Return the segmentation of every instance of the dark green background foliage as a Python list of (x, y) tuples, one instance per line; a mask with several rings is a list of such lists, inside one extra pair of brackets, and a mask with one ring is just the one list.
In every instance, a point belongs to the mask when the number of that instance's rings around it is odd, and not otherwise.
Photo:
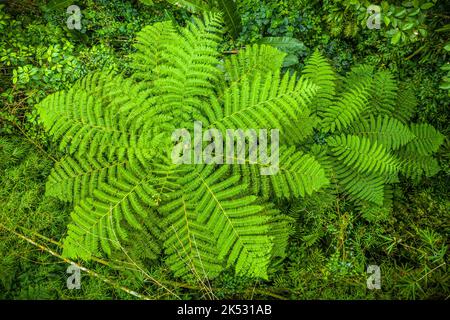
[[(441, 169), (436, 176), (408, 180), (403, 174), (387, 193), (389, 205), (377, 206), (353, 199), (347, 191), (326, 189), (303, 197), (275, 200), (275, 205), (281, 213), (291, 218), (291, 230), (285, 256), (270, 262), (267, 280), (236, 275), (233, 269), (228, 269), (212, 280), (175, 277), (162, 255), (155, 258), (148, 250), (146, 233), (129, 230), (129, 239), (122, 244), (124, 250), (115, 251), (109, 257), (78, 262), (90, 271), (83, 274), (81, 290), (67, 290), (66, 285), (68, 260), (60, 255), (73, 207), (45, 194), (45, 183), (55, 162), (63, 155), (44, 130), (35, 106), (50, 94), (71, 88), (76, 81), (95, 71), (120, 73), (124, 77), (133, 76), (133, 57), (136, 34), (149, 24), (169, 20), (184, 27), (195, 16), (199, 17), (203, 9), (222, 11), (227, 1), (184, 1), (198, 6), (174, 6), (172, 1), (52, 1), (8, 1), (0, 9), (0, 299), (131, 299), (136, 298), (171, 299), (219, 298), (336, 299), (444, 299), (449, 297), (448, 245), (450, 201), (449, 196), (449, 92), (448, 88), (450, 16), (448, 1), (371, 1), (236, 0), (237, 14), (241, 23), (234, 29), (229, 26), (218, 49), (227, 58), (253, 44), (268, 43), (287, 53), (282, 73), (304, 72), (306, 64), (316, 50), (326, 58), (340, 80), (357, 65), (362, 63), (380, 72), (389, 70), (400, 89), (413, 90), (418, 107), (409, 122), (431, 124), (444, 135), (444, 142), (434, 155)], [(82, 27), (80, 31), (68, 29), (66, 7), (76, 3), (82, 10)], [(368, 290), (366, 269), (371, 263), (381, 266), (381, 290)], [(381, 29), (368, 29), (365, 24), (369, 15), (365, 9), (371, 4), (380, 5), (382, 14)], [(314, 144), (323, 145), (330, 135), (320, 124), (311, 137)], [(138, 292), (138, 297), (128, 294), (129, 289)]]

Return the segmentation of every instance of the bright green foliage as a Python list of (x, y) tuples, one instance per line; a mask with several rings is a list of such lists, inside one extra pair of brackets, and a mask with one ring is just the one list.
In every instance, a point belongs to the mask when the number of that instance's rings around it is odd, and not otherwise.
[[(263, 46), (253, 45), (248, 47), (237, 55), (233, 55), (228, 59), (226, 59), (224, 65), (227, 73), (230, 78), (226, 80), (233, 82), (237, 82), (241, 81), (242, 77), (245, 76), (251, 80), (257, 74), (264, 76), (268, 73), (275, 73), (281, 68), (283, 61), (283, 55), (281, 55), (279, 51), (269, 46)], [(267, 63), (266, 59), (270, 59), (271, 63)]]
[[(167, 22), (158, 23), (143, 30), (138, 36), (137, 51), (133, 56), (135, 73), (128, 80), (114, 74), (96, 73), (75, 84), (72, 89), (49, 96), (37, 106), (45, 129), (60, 141), (60, 149), (69, 153), (53, 169), (47, 185), (47, 193), (73, 202), (75, 206), (64, 246), (64, 256), (87, 259), (102, 253), (111, 254), (113, 249), (121, 249), (121, 241), (128, 239), (127, 226), (140, 229), (144, 220), (151, 244), (163, 243), (167, 263), (177, 276), (192, 274), (198, 277), (214, 277), (227, 267), (234, 266), (237, 274), (265, 278), (272, 256), (283, 256), (289, 232), (289, 219), (280, 214), (267, 200), (272, 195), (289, 198), (310, 194), (328, 183), (324, 170), (314, 158), (294, 148), (280, 147), (280, 172), (273, 176), (261, 176), (260, 171), (264, 163), (238, 165), (233, 167), (208, 165), (173, 165), (170, 158), (173, 145), (171, 134), (175, 128), (191, 128), (195, 120), (201, 120), (204, 126), (218, 129), (224, 133), (226, 129), (279, 129), (283, 140), (292, 141), (302, 136), (291, 130), (304, 119), (311, 121), (308, 107), (317, 89), (308, 79), (281, 74), (281, 63), (285, 55), (268, 46), (253, 47), (221, 63), (217, 51), (221, 30), (220, 15), (210, 14), (179, 29)], [(273, 57), (279, 63), (259, 70), (251, 66)], [(155, 253), (161, 248), (154, 244)]]
[(434, 129), (431, 125), (427, 124), (412, 124), (410, 128), (411, 132), (415, 135), (416, 139), (413, 140), (412, 143), (407, 145), (406, 149), (412, 153), (415, 152), (420, 155), (426, 156), (430, 155), (438, 150), (440, 145), (443, 144), (444, 136)]
[[(450, 80), (447, 2), (430, 0), (408, 1), (370, 1), (236, 0), (243, 23), (238, 42), (229, 39), (229, 33), (216, 49), (218, 77), (207, 103), (224, 107), (224, 92), (244, 78), (251, 85), (256, 77), (281, 73), (299, 74), (312, 52), (303, 45), (320, 48), (323, 55), (313, 55), (306, 67), (315, 84), (329, 76), (327, 85), (316, 86), (305, 108), (297, 108), (297, 118), (283, 128), (281, 154), (284, 164), (276, 176), (260, 176), (258, 165), (235, 165), (230, 168), (199, 166), (166, 166), (167, 160), (131, 163), (134, 151), (139, 162), (151, 158), (153, 137), (145, 130), (152, 128), (163, 137), (175, 127), (181, 127), (213, 109), (206, 107), (196, 115), (181, 118), (186, 113), (168, 103), (169, 112), (147, 112), (164, 103), (153, 98), (162, 94), (153, 85), (171, 56), (164, 47), (177, 41), (176, 23), (165, 22), (144, 29), (136, 42), (133, 35), (145, 25), (169, 19), (185, 25), (194, 11), (197, 16), (208, 7), (189, 9), (188, 4), (218, 1), (188, 1), (140, 0), (153, 6), (145, 6), (136, 1), (86, 0), (80, 4), (83, 16), (81, 31), (66, 29), (66, 8), (73, 2), (56, 0), (44, 1), (6, 1), (0, 8), (0, 178), (0, 299), (128, 299), (134, 297), (108, 284), (117, 283), (152, 299), (237, 299), (448, 299), (448, 207), (449, 139), (434, 153), (442, 137), (423, 122), (428, 122), (448, 137), (448, 97)], [(219, 251), (213, 230), (197, 221), (199, 200), (213, 201), (211, 194), (198, 197), (208, 189), (197, 181), (187, 181), (185, 190), (177, 183), (200, 172), (211, 190), (224, 180), (243, 193), (231, 199), (246, 201), (270, 227), (265, 233), (270, 239), (270, 264), (255, 271), (270, 278), (270, 282), (253, 279), (226, 266), (228, 261), (217, 259)], [(82, 103), (95, 109), (83, 108), (75, 97), (71, 98), (78, 110), (64, 109), (60, 116), (67, 120), (81, 139), (72, 145), (73, 133), (57, 132), (68, 144), (60, 152), (50, 145), (33, 106), (51, 93), (70, 88), (76, 80), (103, 68), (122, 71), (122, 77), (116, 74), (94, 73), (78, 84)], [(108, 213), (98, 224), (88, 224), (88, 232), (71, 227), (73, 252), (88, 257), (112, 251), (107, 259), (77, 262), (112, 281), (108, 283), (83, 272), (82, 290), (66, 290), (65, 281), (66, 264), (48, 252), (38, 249), (10, 231), (16, 231), (59, 254), (74, 207), (81, 227), (98, 213)], [(354, 136), (383, 146), (398, 162), (396, 172), (361, 171), (357, 160), (349, 166), (335, 157), (329, 142)], [(151, 169), (153, 174), (144, 185), (157, 191), (149, 205), (134, 194), (122, 202), (139, 208), (126, 218), (121, 210), (105, 211), (128, 189), (127, 185)], [(266, 260), (267, 253), (244, 241), (245, 228), (237, 228), (240, 237), (224, 232), (233, 241), (239, 239), (249, 251), (232, 248), (243, 257), (242, 264)], [(381, 265), (382, 290), (366, 290), (367, 264)], [(381, 4), (381, 29), (368, 29), (368, 5)], [(352, 94), (362, 102), (341, 114), (332, 109), (342, 100), (346, 91), (346, 104), (353, 103)], [(66, 204), (44, 196), (44, 177), (48, 177), (47, 194), (74, 202)], [(223, 193), (224, 213), (231, 217), (234, 207)], [(323, 61), (324, 74), (318, 79), (314, 59)], [(91, 244), (88, 236), (105, 232), (108, 237)], [(155, 141), (155, 157), (164, 158), (164, 146)], [(102, 224), (112, 218), (122, 221), (116, 230)], [(318, 109), (319, 95), (329, 99)], [(252, 43), (270, 45), (288, 54), (283, 56), (275, 49)], [(89, 204), (100, 212), (81, 210)], [(316, 172), (323, 170), (327, 173), (319, 179)], [(421, 177), (434, 175), (438, 176), (418, 182)], [(127, 119), (122, 131), (119, 118)], [(196, 279), (173, 279), (173, 275)], [(324, 110), (329, 114), (325, 129)], [(368, 63), (350, 70), (356, 63)], [(51, 114), (60, 110), (51, 105)], [(210, 282), (203, 278), (218, 275)], [(289, 160), (293, 168), (285, 171)], [(93, 125), (86, 131), (83, 123)], [(154, 115), (165, 119), (153, 121)], [(96, 126), (106, 120), (106, 126)]]
[(395, 107), (395, 102), (397, 95), (397, 86), (393, 76), (389, 71), (383, 71), (385, 70), (375, 73), (373, 80), (373, 84), (371, 90), (370, 111), (376, 114), (387, 114), (392, 115), (396, 112)]
[[(220, 15), (205, 15), (204, 21), (198, 19), (179, 30), (169, 22), (162, 22), (146, 28), (138, 35), (137, 52), (132, 55), (135, 73), (127, 79), (115, 74), (96, 73), (75, 84), (72, 89), (49, 96), (38, 107), (45, 128), (69, 155), (56, 164), (47, 184), (47, 193), (65, 200), (72, 200), (75, 206), (64, 247), (64, 255), (88, 259), (101, 253), (111, 254), (113, 249), (121, 249), (121, 242), (127, 239), (128, 233), (124, 224), (140, 230), (144, 220), (154, 258), (163, 247), (167, 257), (166, 262), (177, 276), (215, 277), (225, 268), (234, 266), (236, 274), (262, 278), (268, 278), (267, 269), (273, 255), (281, 256), (286, 246), (289, 223), (267, 201), (273, 197), (294, 198), (312, 194), (332, 181), (355, 199), (383, 204), (386, 184), (396, 181), (399, 171), (414, 177), (437, 172), (425, 164), (433, 162), (408, 156), (413, 150), (428, 158), (442, 143), (442, 136), (429, 125), (408, 125), (392, 117), (396, 112), (397, 85), (388, 71), (375, 72), (367, 66), (355, 67), (344, 81), (338, 82), (332, 68), (320, 54), (315, 53), (306, 65), (303, 76), (280, 74), (284, 54), (268, 46), (252, 46), (221, 63), (217, 52), (221, 29)], [(268, 165), (245, 163), (233, 166), (195, 165), (174, 165), (169, 158), (173, 144), (170, 140), (171, 132), (178, 127), (192, 129), (193, 121), (202, 121), (204, 126), (218, 129), (225, 136), (226, 129), (279, 129), (282, 142), (290, 146), (280, 146), (279, 173), (269, 176), (260, 175), (260, 169)], [(297, 149), (294, 145), (303, 145), (319, 131), (330, 136), (321, 142), (318, 158)], [(408, 119), (410, 107), (406, 107), (401, 119)], [(269, 59), (275, 63), (266, 64)]]
[[(399, 89), (393, 76), (386, 70), (375, 72), (372, 67), (363, 65), (354, 67), (341, 82), (332, 72), (331, 65), (316, 51), (306, 64), (303, 74), (320, 88), (312, 104), (318, 117), (317, 136), (327, 137), (311, 149), (338, 187), (338, 190), (342, 189), (357, 201), (369, 201), (378, 205), (389, 204), (384, 202), (384, 190), (389, 183), (396, 182), (400, 173), (413, 178), (419, 178), (424, 175), (429, 176), (436, 174), (439, 170), (438, 162), (431, 157), (443, 142), (443, 135), (427, 124), (408, 124), (415, 107), (415, 100), (411, 90)], [(335, 186), (331, 185), (330, 190), (336, 190)]]
[(352, 133), (362, 137), (367, 137), (370, 141), (377, 142), (389, 149), (396, 150), (398, 149), (412, 140), (416, 137), (408, 128), (408, 127), (398, 120), (387, 115), (383, 116), (380, 115), (376, 117), (371, 116), (366, 119), (360, 119), (360, 123), (355, 123), (352, 130)]
[(415, 96), (412, 88), (405, 88), (400, 85), (397, 96), (395, 108), (396, 112), (391, 115), (399, 120), (403, 123), (407, 123), (415, 112), (417, 105), (417, 100)]
[(342, 135), (329, 138), (328, 143), (332, 155), (349, 167), (354, 167), (358, 172), (365, 173), (363, 172), (371, 173), (378, 172), (382, 174), (386, 172), (389, 173), (395, 173), (398, 169), (398, 164), (393, 157), (388, 154), (384, 146), (375, 142), (371, 142), (369, 139), (351, 135)]
[(331, 103), (336, 91), (336, 75), (331, 65), (327, 63), (326, 59), (321, 55), (315, 52), (309, 59), (307, 64), (303, 70), (303, 74), (317, 85), (321, 89), (317, 92), (314, 103), (315, 111), (320, 114), (322, 114), (326, 108), (330, 107)]
[(288, 53), (287, 54), (283, 62), (283, 67), (292, 67), (299, 64), (299, 55), (306, 55), (308, 48), (304, 44), (304, 43), (295, 38), (289, 37), (264, 37), (257, 43), (261, 44), (265, 44), (270, 45), (279, 50), (283, 52)]
[[(145, 231), (152, 249), (149, 256), (155, 258), (162, 249), (166, 256), (166, 262), (177, 276), (192, 275), (199, 279), (216, 277), (226, 268), (233, 267), (237, 275), (268, 279), (268, 267), (273, 257), (284, 257), (289, 231), (289, 220), (271, 205), (268, 199), (304, 197), (327, 186), (348, 193), (355, 200), (383, 204), (386, 185), (396, 181), (398, 173), (433, 174), (425, 159), (406, 161), (403, 153), (415, 150), (429, 160), (442, 141), (442, 136), (429, 125), (409, 125), (394, 118), (397, 88), (393, 77), (386, 71), (375, 72), (367, 66), (356, 67), (343, 82), (338, 82), (332, 68), (317, 51), (307, 63), (303, 75), (280, 73), (285, 54), (267, 46), (251, 46), (236, 56), (221, 61), (218, 49), (222, 29), (220, 15), (210, 13), (180, 29), (165, 21), (147, 27), (138, 35), (137, 52), (132, 55), (134, 72), (130, 78), (108, 73), (95, 73), (76, 83), (70, 90), (53, 94), (39, 104), (38, 110), (45, 128), (60, 144), (60, 149), (69, 154), (54, 166), (47, 185), (47, 193), (73, 202), (75, 207), (64, 244), (64, 256), (85, 259), (122, 249), (121, 243), (128, 239), (128, 227)], [(268, 166), (260, 160), (254, 164), (246, 162), (235, 165), (173, 164), (170, 158), (173, 146), (171, 135), (174, 129), (183, 128), (192, 129), (194, 121), (202, 121), (204, 127), (217, 129), (225, 136), (226, 129), (278, 129), (281, 137), (279, 172), (269, 176), (261, 175), (260, 170)], [(325, 136), (318, 145), (312, 142), (320, 136)], [(275, 63), (266, 64), (269, 59)]]
[[(241, 19), (237, 11), (236, 0), (165, 0), (171, 4), (183, 8), (193, 13), (199, 13), (209, 11), (214, 11), (223, 13), (226, 28), (231, 32), (232, 36), (236, 38), (241, 30)], [(149, 5), (153, 5), (153, 0), (139, 0), (143, 3)]]
[[(217, 170), (212, 166), (204, 165), (199, 167), (178, 181), (184, 186), (180, 194), (176, 193), (177, 198), (161, 209), (164, 211), (180, 213), (175, 215), (168, 215), (169, 222), (167, 227), (172, 229), (166, 242), (166, 249), (173, 266), (178, 273), (184, 272), (207, 273), (201, 276), (214, 275), (221, 270), (219, 261), (225, 261), (227, 266), (236, 264), (236, 274), (247, 274), (250, 269), (255, 276), (266, 278), (267, 266), (270, 259), (272, 244), (268, 235), (271, 216), (257, 200), (257, 196), (243, 196), (247, 186), (238, 183), (241, 178), (237, 175), (227, 177), (230, 167), (222, 166)], [(217, 242), (211, 240), (217, 238)]]

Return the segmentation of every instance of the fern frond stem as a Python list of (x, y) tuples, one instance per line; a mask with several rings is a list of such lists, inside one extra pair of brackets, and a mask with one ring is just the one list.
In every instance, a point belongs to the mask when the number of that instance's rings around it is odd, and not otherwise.
[[(118, 266), (113, 265), (104, 260), (94, 256), (92, 256), (91, 259), (96, 262), (113, 269), (117, 269), (117, 267), (133, 271), (142, 271), (140, 270), (135, 268)], [(33, 231), (21, 226), (18, 227), (32, 234), (40, 238), (56, 245), (61, 248), (63, 248), (63, 245), (59, 242), (49, 238), (39, 233)], [(118, 262), (123, 263), (127, 263), (133, 266), (136, 266), (136, 264), (133, 260), (133, 262), (126, 262), (117, 260)], [(145, 276), (149, 276), (146, 273)], [(159, 283), (156, 284), (160, 285)]]
[(441, 267), (447, 264), (446, 263), (445, 261), (438, 266), (429, 271), (423, 276), (417, 280), (417, 282), (421, 281), (424, 277), (428, 276), (428, 275), (436, 270)]
[(409, 56), (405, 58), (405, 60), (409, 60), (415, 56), (416, 55), (420, 53), (425, 47), (426, 46), (422, 46), (413, 53)]
[(61, 255), (49, 248), (45, 246), (40, 244), (26, 236), (11, 229), (0, 223), (0, 227), (4, 229), (38, 248), (67, 263), (74, 265), (81, 270), (85, 272), (89, 275), (99, 279), (104, 282), (135, 297), (144, 300), (153, 300), (156, 298), (145, 295), (143, 295), (123, 286), (108, 278), (101, 275), (96, 272), (89, 269), (71, 260), (61, 256)]
[(53, 244), (59, 247), (60, 248), (64, 247), (63, 246), (61, 243), (55, 240), (49, 238), (39, 233), (32, 230), (26, 228), (22, 226), (18, 226), (18, 227), (27, 232), (29, 232), (36, 236)]

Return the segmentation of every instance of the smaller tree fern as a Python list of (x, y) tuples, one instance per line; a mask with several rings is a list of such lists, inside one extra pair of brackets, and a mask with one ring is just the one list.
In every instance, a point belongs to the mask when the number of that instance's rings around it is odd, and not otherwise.
[(437, 162), (432, 156), (443, 142), (444, 137), (429, 124), (416, 124), (408, 122), (416, 109), (416, 101), (412, 89), (399, 87), (392, 74), (388, 70), (376, 71), (371, 67), (364, 65), (356, 66), (341, 80), (334, 74), (330, 64), (316, 51), (307, 62), (302, 74), (317, 85), (319, 89), (312, 103), (312, 108), (320, 119), (315, 127), (316, 131), (309, 149), (326, 169), (333, 183), (329, 187), (329, 192), (344, 192), (358, 202), (368, 201), (377, 205), (383, 205), (385, 192), (390, 183), (398, 181), (398, 174), (417, 179), (423, 176), (432, 176), (440, 170)]

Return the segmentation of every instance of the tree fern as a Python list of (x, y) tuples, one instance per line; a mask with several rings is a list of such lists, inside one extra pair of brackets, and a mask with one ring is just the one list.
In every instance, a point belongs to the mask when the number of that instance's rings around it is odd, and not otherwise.
[(230, 31), (232, 36), (237, 39), (242, 28), (241, 23), (241, 18), (238, 11), (236, 1), (234, 0), (169, 0), (166, 1), (172, 4), (184, 8), (193, 13), (196, 13), (204, 11), (220, 11), (223, 15), (226, 28)]
[(369, 202), (382, 206), (385, 202), (385, 191), (390, 184), (398, 182), (398, 174), (403, 174), (411, 178), (417, 179), (424, 175), (429, 176), (436, 174), (439, 168), (436, 160), (431, 157), (432, 153), (436, 152), (443, 140), (443, 136), (428, 124), (419, 125), (407, 123), (415, 111), (416, 103), (412, 90), (401, 85), (400, 90), (393, 76), (388, 70), (377, 71), (371, 66), (361, 65), (353, 67), (349, 73), (339, 80), (333, 75), (331, 65), (316, 51), (307, 62), (303, 74), (315, 84), (319, 86), (316, 96), (312, 103), (316, 107), (318, 118), (314, 139), (316, 143), (309, 149), (324, 169), (331, 183), (327, 191), (332, 193), (338, 190), (347, 194), (357, 202)]
[[(281, 212), (271, 201), (309, 196), (320, 190), (334, 194), (343, 192), (356, 201), (383, 205), (386, 186), (397, 181), (399, 172), (408, 176), (431, 175), (437, 171), (432, 156), (442, 141), (441, 135), (429, 125), (408, 125), (410, 111), (405, 111), (401, 117), (393, 118), (392, 107), (398, 99), (396, 90), (390, 90), (391, 81), (380, 87), (372, 84), (392, 78), (387, 72), (375, 73), (368, 66), (355, 69), (340, 83), (328, 62), (316, 51), (309, 60), (301, 76), (281, 72), (284, 54), (268, 46), (249, 46), (237, 55), (221, 59), (219, 51), (222, 31), (221, 15), (210, 12), (201, 19), (194, 18), (183, 29), (165, 21), (146, 27), (138, 34), (135, 53), (131, 54), (133, 71), (129, 78), (105, 72), (95, 73), (76, 83), (70, 90), (49, 95), (37, 107), (44, 129), (57, 140), (65, 156), (55, 164), (47, 183), (47, 194), (72, 202), (74, 207), (64, 244), (64, 256), (89, 260), (93, 256), (112, 255), (115, 250), (123, 251), (135, 238), (141, 247), (145, 240), (149, 242), (147, 257), (161, 257), (177, 277), (214, 278), (225, 269), (233, 268), (238, 275), (267, 279), (271, 259), (285, 256), (292, 220)], [(170, 157), (174, 144), (171, 138), (175, 129), (192, 129), (195, 121), (201, 121), (205, 129), (216, 129), (224, 134), (227, 129), (279, 130), (281, 147), (271, 150), (271, 154), (279, 154), (279, 164), (274, 175), (263, 175), (261, 170), (270, 166), (260, 157), (254, 161), (245, 160), (237, 164), (177, 164)], [(413, 152), (421, 158), (407, 158)]]
[[(266, 166), (264, 162), (242, 165), (243, 171), (224, 165), (173, 165), (169, 158), (172, 147), (171, 134), (174, 129), (182, 127), (191, 128), (193, 121), (202, 121), (206, 127), (222, 130), (237, 128), (267, 129), (278, 128), (286, 141), (292, 136), (288, 129), (310, 116), (308, 106), (317, 89), (308, 79), (280, 74), (283, 54), (267, 46), (255, 46), (243, 51), (241, 56), (228, 58), (221, 65), (218, 52), (221, 30), (220, 15), (210, 13), (202, 20), (196, 19), (180, 30), (168, 22), (158, 23), (143, 30), (137, 37), (136, 52), (132, 55), (134, 72), (130, 79), (125, 79), (117, 75), (97, 73), (74, 85), (71, 90), (50, 96), (37, 106), (44, 126), (60, 143), (61, 150), (69, 153), (55, 165), (47, 184), (47, 193), (73, 202), (75, 206), (64, 247), (64, 256), (87, 259), (103, 253), (110, 255), (113, 250), (123, 250), (122, 244), (127, 242), (130, 227), (145, 232), (155, 254), (163, 247), (167, 263), (177, 276), (215, 277), (225, 268), (234, 266), (237, 274), (267, 279), (267, 268), (272, 257), (284, 255), (289, 231), (289, 219), (281, 214), (267, 201), (269, 196), (294, 197), (312, 193), (328, 182), (324, 172), (314, 158), (293, 149), (281, 148), (281, 173), (272, 178), (264, 177), (253, 169)], [(257, 71), (253, 67), (273, 57), (280, 63)], [(268, 185), (266, 192), (253, 192), (262, 184)], [(311, 128), (303, 136), (311, 134)]]

